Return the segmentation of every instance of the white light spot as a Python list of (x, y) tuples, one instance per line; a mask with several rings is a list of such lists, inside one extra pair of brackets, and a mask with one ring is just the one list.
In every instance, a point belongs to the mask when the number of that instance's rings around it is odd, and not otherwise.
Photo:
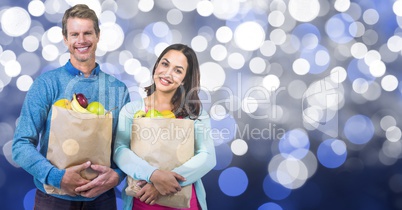
[(16, 82), (16, 85), (18, 89), (24, 92), (28, 91), (33, 82), (33, 79), (28, 75), (23, 75), (19, 77)]
[(143, 12), (148, 12), (152, 10), (154, 6), (154, 1), (152, 0), (139, 0), (138, 7), (139, 10)]
[(395, 1), (393, 5), (393, 12), (398, 16), (402, 17), (402, 1), (398, 0), (400, 1)]
[(339, 155), (339, 156), (344, 154), (345, 152), (346, 154), (346, 144), (342, 141), (338, 140), (331, 142), (331, 147), (335, 154)]
[(307, 22), (311, 21), (317, 17), (319, 13), (320, 9), (320, 5), (318, 0), (290, 0), (289, 3), (289, 12), (292, 17), (296, 20), (302, 22)]
[(377, 11), (374, 9), (370, 9), (366, 10), (363, 14), (363, 20), (369, 25), (373, 25), (377, 23), (379, 19), (379, 15)]
[(339, 12), (345, 12), (349, 9), (350, 5), (350, 0), (336, 0), (334, 4), (334, 8)]
[(227, 116), (227, 112), (224, 106), (217, 104), (219, 105), (213, 105), (210, 110), (210, 114), (213, 119), (218, 121), (223, 119)]
[(167, 14), (167, 20), (170, 24), (175, 25), (177, 25), (181, 23), (183, 19), (183, 15), (181, 11), (177, 9), (171, 9)]
[(42, 50), (42, 55), (45, 60), (49, 61), (53, 61), (57, 58), (59, 54), (59, 50), (58, 49), (55, 45), (49, 45), (51, 44), (44, 46)]
[(100, 27), (101, 32), (100, 39), (98, 44), (98, 48), (103, 51), (108, 52), (113, 51), (117, 49), (122, 45), (124, 38), (124, 33), (120, 26), (118, 24), (110, 22), (109, 22), (102, 24)]
[(153, 32), (156, 37), (162, 38), (168, 35), (169, 33), (169, 28), (167, 24), (163, 22), (158, 22), (153, 25), (152, 30)]
[(376, 60), (372, 62), (371, 61), (369, 68), (370, 73), (375, 77), (380, 77), (384, 75), (386, 71), (386, 65), (380, 60)]
[(283, 25), (285, 20), (285, 17), (283, 13), (277, 10), (273, 11), (268, 15), (268, 22), (274, 27), (279, 27)]
[(0, 62), (3, 66), (6, 65), (7, 62), (14, 60), (16, 60), (16, 56), (14, 52), (10, 50), (7, 50), (3, 51), (0, 55)]
[(12, 61), (8, 61), (4, 66), (4, 68), (6, 75), (8, 75), (10, 77), (14, 77), (18, 76), (21, 72), (21, 66), (19, 62), (15, 60), (10, 60)]
[(55, 27), (51, 27), (47, 32), (47, 39), (52, 43), (58, 43), (62, 41), (63, 41), (62, 28), (57, 26), (53, 26)]
[(263, 87), (267, 89), (268, 91), (273, 92), (278, 89), (280, 85), (280, 81), (278, 77), (275, 75), (271, 75), (273, 74), (269, 75), (268, 75), (264, 77), (263, 82)]
[(351, 48), (351, 55), (356, 58), (359, 59), (363, 59), (366, 54), (368, 50), (366, 45), (360, 42), (356, 42), (358, 43), (354, 43)]
[(266, 40), (260, 48), (260, 52), (265, 56), (269, 57), (275, 54), (276, 50), (276, 46), (275, 43), (269, 40)]
[(138, 71), (136, 70), (134, 70), (135, 76), (134, 74), (134, 78), (139, 85), (140, 87), (144, 87), (149, 86), (152, 82), (151, 77), (151, 73), (149, 69), (145, 67), (141, 67)]
[(245, 97), (242, 102), (242, 110), (246, 113), (251, 114), (249, 113), (254, 113), (258, 108), (258, 102), (255, 98), (251, 97)]
[(173, 5), (177, 8), (182, 11), (189, 12), (194, 10), (197, 8), (198, 2), (201, 0), (188, 0), (184, 1), (180, 0), (172, 0)]
[(398, 52), (402, 50), (402, 38), (399, 36), (395, 35), (391, 37), (390, 37), (387, 42), (387, 46), (390, 51), (393, 52)]
[(243, 55), (239, 53), (233, 53), (228, 56), (228, 63), (230, 67), (237, 70), (242, 68), (243, 67), (245, 63), (245, 59)]
[(223, 27), (218, 28), (216, 32), (216, 38), (219, 42), (223, 43), (227, 43), (232, 40), (233, 36), (233, 32), (232, 31), (229, 27), (225, 26), (221, 26)]
[(352, 87), (355, 92), (361, 94), (365, 93), (368, 89), (369, 85), (367, 81), (366, 80), (361, 78), (357, 78), (357, 79), (353, 81)]
[(211, 57), (216, 61), (220, 61), (224, 60), (227, 56), (227, 52), (228, 54), (226, 47), (225, 47), (222, 45), (216, 45), (212, 47), (210, 51)]
[(133, 56), (131, 52), (127, 50), (124, 50), (119, 52), (119, 56), (118, 61), (119, 59), (119, 64), (124, 65), (126, 61), (132, 58), (133, 58)]
[(374, 50), (371, 50), (367, 52), (364, 58), (365, 63), (369, 66), (371, 65), (371, 62), (379, 60), (381, 60), (381, 55), (378, 51)]
[(233, 153), (234, 154), (238, 156), (241, 156), (247, 153), (248, 149), (248, 145), (247, 145), (246, 141), (245, 141), (241, 139), (237, 139), (233, 141), (232, 141), (231, 145), (231, 149)]
[(22, 45), (25, 51), (29, 52), (33, 52), (37, 50), (39, 47), (39, 40), (34, 36), (31, 35), (26, 37), (23, 40)]
[(252, 73), (259, 74), (264, 72), (266, 68), (267, 65), (264, 59), (260, 57), (255, 57), (251, 59), (249, 63), (249, 67)]
[(386, 116), (385, 116), (381, 119), (380, 124), (381, 128), (385, 131), (389, 128), (395, 126), (396, 126), (396, 119), (392, 116), (388, 115)]
[(157, 44), (154, 49), (154, 52), (156, 56), (161, 54), (164, 49), (168, 47), (168, 44), (164, 42), (161, 42)]
[(191, 42), (191, 46), (195, 52), (202, 52), (206, 50), (208, 45), (208, 40), (203, 36), (198, 35), (193, 38)]
[(43, 2), (39, 0), (32, 0), (34, 1), (30, 1), (30, 3), (28, 5), (28, 9), (29, 13), (33, 16), (38, 17), (44, 14), (45, 11), (45, 7)]
[(392, 142), (396, 142), (400, 140), (402, 135), (401, 129), (395, 126), (392, 126), (387, 129), (386, 130), (386, 134), (385, 134), (387, 139)]
[(381, 81), (381, 87), (386, 91), (390, 91), (388, 92), (395, 90), (398, 86), (398, 80), (395, 76), (391, 75), (387, 75), (383, 77)]
[(235, 30), (234, 34), (234, 38), (235, 42), (239, 48), (240, 48), (247, 51), (252, 51), (258, 49), (263, 43), (265, 39), (265, 32), (263, 28), (258, 23), (254, 22), (247, 22), (240, 24)]
[(335, 83), (341, 83), (346, 80), (347, 76), (347, 72), (346, 71), (343, 67), (338, 66), (334, 68), (331, 71), (330, 75), (330, 79)]
[[(224, 20), (228, 20), (236, 16), (236, 14), (238, 14), (240, 7), (240, 2), (237, 0), (211, 0), (214, 10), (213, 9), (213, 14), (218, 18)], [(181, 0), (179, 1), (182, 2)]]
[(296, 60), (293, 63), (292, 67), (294, 72), (299, 75), (304, 75), (308, 73), (310, 69), (310, 65), (308, 61), (306, 59), (300, 58)]
[(222, 87), (225, 81), (225, 77), (226, 77), (224, 70), (219, 64), (212, 62), (207, 62), (200, 65), (200, 71), (202, 75), (200, 83), (201, 83), (201, 87), (206, 89), (209, 91), (215, 91)]
[(28, 31), (31, 25), (31, 19), (29, 13), (24, 9), (20, 7), (12, 7), (10, 8), (5, 10), (3, 14), (1, 16), (1, 27), (4, 33), (8, 35), (13, 37), (17, 37), (22, 35)]
[(140, 71), (142, 66), (141, 65), (140, 61), (136, 59), (132, 58), (128, 59), (124, 64), (124, 70), (125, 70), (127, 74), (131, 75), (135, 75)]
[(109, 23), (107, 22), (114, 23), (116, 22), (116, 17), (115, 13), (109, 10), (102, 12), (101, 16), (99, 18), (99, 22), (102, 24)]
[(330, 60), (330, 56), (329, 55), (326, 51), (322, 50), (321, 50), (317, 52), (315, 56), (315, 63), (319, 66), (324, 66), (328, 64)]
[(278, 28), (278, 29), (273, 30), (270, 34), (270, 39), (273, 43), (277, 45), (281, 45), (285, 43), (287, 38), (286, 33), (284, 30)]
[(213, 13), (214, 9), (213, 4), (209, 1), (199, 1), (197, 5), (197, 11), (200, 16), (207, 17), (211, 15)]

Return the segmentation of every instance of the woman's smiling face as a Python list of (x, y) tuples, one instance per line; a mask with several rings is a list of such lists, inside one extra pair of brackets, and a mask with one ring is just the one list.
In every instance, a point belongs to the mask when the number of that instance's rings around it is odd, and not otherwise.
[(173, 94), (176, 90), (182, 83), (184, 79), (187, 72), (188, 63), (186, 56), (182, 52), (175, 50), (170, 50), (163, 56), (157, 65), (154, 75), (154, 79), (157, 91), (168, 92)]

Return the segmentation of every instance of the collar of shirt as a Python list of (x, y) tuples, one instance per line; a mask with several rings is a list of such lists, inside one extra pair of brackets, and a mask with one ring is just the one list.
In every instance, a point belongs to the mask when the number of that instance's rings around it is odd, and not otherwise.
[[(79, 70), (74, 67), (71, 63), (70, 60), (66, 63), (65, 67), (70, 74), (75, 75), (80, 75), (80, 76), (84, 74)], [(97, 65), (95, 67), (92, 71), (90, 76), (96, 76), (98, 75), (100, 71), (100, 67), (98, 63), (94, 63)]]

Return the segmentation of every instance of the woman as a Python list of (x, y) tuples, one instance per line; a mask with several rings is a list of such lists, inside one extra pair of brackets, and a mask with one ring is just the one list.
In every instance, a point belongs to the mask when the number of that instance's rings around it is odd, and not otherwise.
[[(119, 121), (115, 147), (114, 160), (121, 170), (136, 180), (145, 180), (146, 184), (142, 188), (137, 194), (135, 198), (126, 195), (123, 189), (124, 209), (173, 209), (155, 204), (154, 203), (158, 196), (163, 195), (169, 195), (180, 191), (182, 186), (192, 185), (193, 192), (190, 203), (190, 209), (207, 209), (205, 191), (201, 179), (206, 174), (215, 166), (216, 162), (215, 152), (213, 142), (209, 134), (210, 130), (210, 121), (208, 115), (201, 110), (201, 104), (198, 94), (200, 86), (200, 74), (198, 60), (194, 51), (186, 45), (180, 44), (173, 44), (166, 48), (157, 59), (153, 69), (153, 77), (154, 83), (145, 89), (147, 97), (139, 100), (133, 101), (124, 106), (119, 115)], [(170, 171), (164, 171), (152, 166), (142, 159), (137, 156), (130, 148), (131, 127), (134, 114), (139, 110), (152, 110), (150, 109), (163, 110), (171, 110), (176, 116), (176, 118), (194, 119), (195, 147), (194, 156), (182, 165)]]

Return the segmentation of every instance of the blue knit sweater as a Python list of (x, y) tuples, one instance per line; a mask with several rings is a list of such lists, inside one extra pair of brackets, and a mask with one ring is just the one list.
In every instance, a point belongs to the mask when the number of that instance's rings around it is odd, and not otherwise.
[[(51, 108), (53, 103), (60, 99), (64, 98), (71, 99), (74, 93), (83, 93), (87, 98), (89, 102), (98, 101), (104, 105), (106, 110), (110, 110), (114, 108), (113, 113), (113, 119), (112, 148), (116, 132), (118, 115), (121, 108), (130, 101), (128, 90), (124, 83), (111, 76), (101, 71), (99, 65), (97, 64), (91, 75), (87, 78), (68, 61), (66, 65), (54, 70), (41, 74), (34, 82), (27, 93), (18, 122), (14, 136), (12, 151), (13, 160), (29, 173), (33, 176), (36, 187), (41, 191), (45, 192), (43, 184), (47, 184), (60, 188), (61, 181), (65, 171), (64, 169), (58, 169), (47, 160), (46, 157), (48, 147), (49, 133), (51, 118)], [(57, 197), (68, 200), (85, 201), (92, 200), (95, 198), (87, 198), (79, 196), (73, 197), (66, 195), (53, 195)], [(124, 178), (124, 174), (114, 163), (111, 158), (111, 166), (119, 175), (121, 182)]]

